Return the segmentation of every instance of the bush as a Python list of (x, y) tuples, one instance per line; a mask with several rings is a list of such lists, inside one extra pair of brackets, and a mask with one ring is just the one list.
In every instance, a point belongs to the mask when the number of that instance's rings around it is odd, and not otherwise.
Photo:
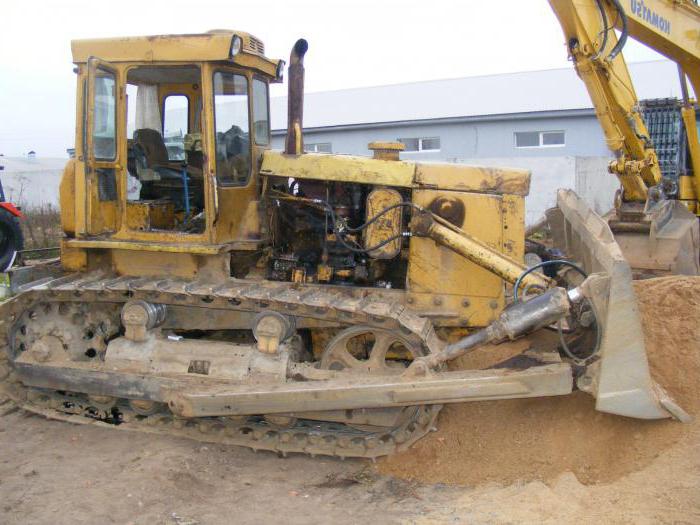
[(24, 216), (20, 221), (25, 241), (25, 250), (58, 247), (63, 236), (60, 221), (60, 212), (56, 207), (50, 204), (43, 204), (40, 206), (21, 210)]

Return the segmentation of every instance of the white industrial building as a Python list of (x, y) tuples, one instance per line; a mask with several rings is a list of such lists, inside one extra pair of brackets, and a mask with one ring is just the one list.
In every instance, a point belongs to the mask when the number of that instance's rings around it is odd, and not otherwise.
[(26, 209), (34, 209), (49, 206), (58, 207), (60, 179), (68, 158), (41, 158), (30, 154), (23, 157), (10, 157), (0, 156), (0, 181), (3, 187), (6, 200)]
[[(612, 205), (617, 180), (607, 173), (606, 167), (611, 157), (585, 87), (572, 66), (568, 68), (429, 81), (312, 93), (306, 94), (304, 109), (305, 144), (308, 151), (368, 155), (367, 144), (374, 140), (403, 142), (407, 147), (401, 158), (409, 160), (457, 162), (472, 164), (529, 168), (533, 174), (530, 196), (527, 200), (527, 222), (535, 222), (546, 208), (553, 205), (556, 189), (562, 187), (575, 189), (600, 213), (606, 212)], [(681, 96), (675, 63), (662, 60), (631, 64), (630, 69), (639, 99)], [(283, 148), (286, 123), (286, 97), (277, 97), (271, 101), (273, 148)]]

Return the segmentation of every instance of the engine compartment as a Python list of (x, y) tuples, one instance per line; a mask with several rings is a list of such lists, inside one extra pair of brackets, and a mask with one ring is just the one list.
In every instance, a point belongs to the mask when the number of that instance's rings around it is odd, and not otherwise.
[(405, 288), (408, 257), (408, 241), (407, 234), (409, 215), (410, 190), (379, 187), (368, 184), (298, 179), (275, 181), (268, 187), (267, 196), (272, 252), (267, 265), (267, 278), (271, 280), (305, 283), (322, 283), (338, 285), (356, 285), (385, 288)]

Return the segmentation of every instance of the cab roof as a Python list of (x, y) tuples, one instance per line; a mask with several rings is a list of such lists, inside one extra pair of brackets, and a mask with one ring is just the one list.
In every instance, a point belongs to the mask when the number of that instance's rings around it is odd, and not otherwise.
[[(250, 59), (259, 59), (275, 67), (279, 61), (266, 58), (264, 54), (264, 45), (261, 40), (243, 31), (225, 30), (214, 30), (204, 33), (196, 34), (164, 35), (73, 40), (71, 44), (73, 62), (77, 64), (86, 63), (90, 57), (96, 57), (109, 62), (151, 62), (222, 61), (245, 62), (241, 65), (250, 65)], [(232, 59), (230, 54), (232, 41), (235, 35), (243, 39), (240, 53)]]

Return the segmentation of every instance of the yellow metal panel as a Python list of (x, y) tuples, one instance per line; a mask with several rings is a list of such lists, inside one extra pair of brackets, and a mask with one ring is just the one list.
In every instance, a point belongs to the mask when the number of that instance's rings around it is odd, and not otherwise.
[(686, 131), (691, 163), (693, 171), (693, 177), (691, 182), (690, 177), (680, 177), (680, 182), (679, 195), (682, 200), (685, 200), (690, 210), (700, 215), (700, 141), (696, 119), (695, 108), (689, 105), (683, 107), (681, 111)]
[[(410, 249), (408, 275), (408, 290), (410, 294), (429, 294), (432, 298), (429, 302), (424, 295), (421, 303), (432, 302), (431, 310), (449, 310), (448, 306), (460, 308), (460, 318), (454, 322), (470, 326), (482, 326), (492, 319), (504, 306), (504, 285), (500, 278), (448, 249), (440, 246), (430, 239), (414, 237), (410, 242)], [(459, 193), (431, 190), (414, 190), (413, 199), (415, 203), (427, 208), (436, 198), (446, 196), (459, 199), (465, 206), (465, 220), (461, 227), (464, 231), (497, 250), (503, 251), (503, 197), (496, 195), (469, 193)], [(489, 306), (485, 309), (477, 309), (485, 304)]]
[(153, 229), (164, 229), (173, 228), (175, 224), (175, 205), (171, 202), (159, 202), (143, 201), (141, 202), (127, 202), (126, 207), (126, 225), (128, 229), (147, 231)]
[(423, 315), (430, 317), (436, 327), (482, 327), (488, 325), (496, 319), (503, 306), (502, 302), (492, 298), (471, 296), (467, 297), (458, 295), (431, 293), (416, 293), (412, 292), (407, 294), (407, 306)]
[[(75, 193), (73, 196), (73, 207), (75, 211), (75, 235), (79, 237), (87, 233), (87, 190), (87, 180), (85, 174), (85, 162), (76, 162), (74, 167)], [(61, 205), (63, 208), (63, 201)]]
[(484, 192), (501, 194), (506, 193), (524, 196), (528, 195), (530, 186), (530, 174), (528, 170), (508, 168), (475, 167), (456, 164), (417, 163), (415, 181), (418, 185), (427, 186), (437, 189)]
[(227, 246), (223, 245), (190, 244), (182, 243), (172, 244), (137, 241), (102, 239), (70, 239), (66, 241), (66, 245), (73, 248), (108, 249), (128, 251), (160, 252), (163, 253), (185, 253), (203, 255), (214, 255), (226, 250)]
[[(400, 236), (403, 207), (397, 207), (383, 215), (368, 226), (364, 233), (364, 245), (365, 249), (377, 246), (391, 238)], [(376, 188), (368, 195), (366, 203), (366, 221), (371, 220), (384, 210), (392, 206), (396, 206), (402, 202), (402, 195), (397, 191), (390, 188)], [(402, 240), (400, 237), (395, 240), (384, 245), (379, 248), (368, 253), (370, 257), (377, 259), (391, 259), (400, 253)]]
[(111, 253), (113, 266), (119, 275), (144, 276), (163, 276), (187, 278), (194, 278), (198, 270), (197, 258), (193, 254), (187, 253), (170, 253), (166, 255), (160, 253), (114, 249)]
[(373, 184), (381, 183), (388, 186), (411, 187), (413, 182), (415, 170), (415, 163), (402, 161), (388, 161), (356, 156), (313, 154), (306, 154), (297, 156), (285, 155), (278, 151), (266, 151), (263, 156), (261, 174), (304, 179), (327, 180), (346, 182)]
[(70, 159), (66, 165), (63, 172), (59, 188), (59, 192), (60, 214), (62, 230), (67, 234), (71, 235), (75, 235), (76, 229), (76, 217), (75, 196), (76, 192), (75, 173), (75, 165), (76, 163), (74, 159)]
[(87, 268), (87, 251), (79, 248), (71, 247), (66, 239), (62, 239), (60, 249), (61, 264), (64, 270), (69, 271), (85, 271)]
[[(201, 34), (165, 35), (74, 40), (71, 45), (74, 63), (84, 63), (92, 56), (112, 62), (185, 62), (222, 61), (258, 70), (274, 78), (279, 60), (270, 60), (256, 50), (258, 45), (252, 44), (252, 40), (259, 42), (256, 38), (242, 31), (218, 31)], [(230, 47), (234, 34), (243, 38), (243, 45), (240, 53), (231, 60), (230, 55)]]
[(502, 201), (502, 219), (503, 253), (513, 259), (521, 263), (524, 261), (525, 241), (525, 202), (524, 198), (516, 195), (504, 195)]

